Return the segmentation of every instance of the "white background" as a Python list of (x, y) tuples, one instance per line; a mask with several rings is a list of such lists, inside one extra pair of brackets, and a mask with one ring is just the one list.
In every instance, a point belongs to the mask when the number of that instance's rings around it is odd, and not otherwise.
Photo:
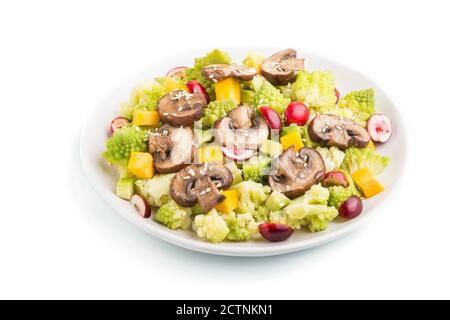
[[(0, 5), (0, 147), (0, 298), (177, 298), (182, 299), (229, 298), (293, 298), (450, 298), (450, 244), (449, 141), (450, 89), (449, 8), (446, 1), (309, 1), (105, 1), (2, 1)], [(89, 112), (107, 91), (169, 52), (192, 49), (199, 45), (206, 47), (266, 45), (304, 49), (336, 60), (370, 76), (386, 90), (401, 111), (407, 128), (409, 150), (404, 179), (389, 207), (363, 228), (342, 240), (311, 250), (277, 257), (252, 259), (219, 257), (190, 252), (155, 239), (129, 225), (100, 200), (86, 179), (79, 161), (79, 131)]]

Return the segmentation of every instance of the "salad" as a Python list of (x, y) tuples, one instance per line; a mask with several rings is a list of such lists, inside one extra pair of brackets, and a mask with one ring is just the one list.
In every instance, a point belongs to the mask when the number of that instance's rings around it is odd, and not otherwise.
[(139, 85), (131, 94), (130, 100), (122, 105), (120, 116), (112, 120), (103, 158), (118, 169), (119, 176), (116, 187), (117, 196), (131, 202), (143, 219), (149, 218), (171, 229), (190, 230), (200, 238), (215, 243), (226, 241), (245, 241), (258, 238), (270, 241), (284, 241), (300, 228), (304, 232), (322, 232), (334, 219), (349, 220), (358, 217), (363, 211), (363, 200), (376, 196), (385, 189), (377, 176), (388, 166), (389, 159), (376, 152), (376, 145), (388, 141), (392, 132), (392, 123), (386, 115), (376, 112), (374, 89), (366, 88), (341, 95), (332, 72), (305, 68), (305, 60), (298, 58), (295, 50), (287, 49), (266, 57), (250, 52), (241, 64), (235, 63), (228, 54), (219, 50), (214, 50), (195, 60), (193, 67), (177, 67), (152, 82)]

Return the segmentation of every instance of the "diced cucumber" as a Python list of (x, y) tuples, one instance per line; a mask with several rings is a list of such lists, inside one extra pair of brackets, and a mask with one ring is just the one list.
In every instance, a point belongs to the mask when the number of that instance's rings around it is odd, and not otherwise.
[(118, 181), (116, 185), (116, 195), (123, 199), (130, 200), (131, 198), (134, 194), (134, 188), (135, 178), (123, 178), (119, 180)]

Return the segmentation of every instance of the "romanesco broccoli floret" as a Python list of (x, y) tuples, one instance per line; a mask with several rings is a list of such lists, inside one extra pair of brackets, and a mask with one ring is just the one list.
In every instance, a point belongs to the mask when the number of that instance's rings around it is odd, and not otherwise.
[(367, 167), (374, 173), (377, 175), (381, 173), (389, 164), (389, 158), (381, 155), (377, 153), (373, 149), (367, 148), (360, 149), (360, 148), (351, 147), (346, 150), (344, 159), (342, 164), (342, 168), (351, 174), (360, 169)]
[(103, 157), (109, 162), (120, 167), (126, 168), (131, 154), (133, 152), (143, 152), (147, 150), (147, 146), (148, 132), (139, 128), (138, 126), (128, 125), (116, 131), (112, 137), (107, 140), (106, 145), (106, 150), (103, 154)]
[(152, 207), (160, 207), (165, 204), (170, 200), (170, 195), (169, 195), (171, 179), (175, 176), (174, 172), (173, 174), (158, 174), (154, 176), (150, 179), (140, 179), (136, 180), (135, 184), (137, 193), (144, 197)]
[(255, 94), (255, 91), (251, 90), (244, 89), (241, 93), (241, 103), (244, 105), (253, 106)]
[(204, 114), (201, 120), (203, 126), (208, 128), (213, 126), (216, 121), (221, 118), (227, 115), (227, 113), (233, 109), (237, 106), (235, 101), (230, 99), (231, 100), (223, 100), (211, 101), (208, 105), (204, 110)]
[(299, 71), (292, 87), (292, 99), (306, 103), (314, 110), (321, 108), (334, 107), (336, 102), (335, 90), (335, 80), (333, 75), (331, 72), (323, 71), (317, 71), (311, 72), (303, 71)]
[(218, 243), (225, 240), (230, 231), (224, 218), (218, 214), (216, 210), (213, 210), (206, 214), (197, 215), (192, 226), (194, 230), (200, 238), (204, 238), (213, 243)]
[(185, 81), (193, 80), (197, 80), (204, 86), (208, 93), (211, 100), (215, 100), (215, 96), (214, 83), (209, 80), (204, 78), (201, 73), (203, 67), (213, 64), (232, 64), (232, 61), (228, 54), (216, 49), (207, 54), (203, 57), (195, 59), (194, 67), (186, 69), (185, 74)]
[(256, 156), (247, 161), (243, 165), (243, 172), (244, 180), (250, 181), (250, 180), (258, 183), (262, 183), (266, 181), (267, 176), (269, 173), (269, 169), (272, 159), (268, 157), (262, 156)]
[(286, 108), (291, 101), (290, 99), (285, 97), (281, 92), (262, 76), (256, 76), (252, 81), (252, 87), (255, 92), (254, 97), (253, 103), (254, 107), (258, 108), (262, 106), (269, 106), (279, 113), (279, 114), (283, 114)]
[(256, 233), (258, 229), (258, 225), (255, 221), (252, 215), (248, 213), (242, 214), (237, 214), (231, 211), (231, 213), (223, 215), (229, 229), (229, 232), (226, 239), (233, 241), (244, 241), (249, 240), (252, 235)]
[(351, 118), (361, 123), (365, 123), (368, 119), (375, 111), (375, 96), (374, 89), (370, 88), (365, 90), (355, 91), (349, 93), (344, 96), (341, 100), (339, 104), (339, 108), (350, 110), (352, 114)]
[(265, 203), (266, 207), (271, 211), (276, 211), (280, 210), (286, 206), (291, 202), (289, 198), (287, 197), (282, 193), (276, 190), (274, 190), (267, 199)]
[(294, 200), (287, 206), (283, 210), (275, 211), (270, 214), (270, 221), (277, 223), (286, 224), (295, 229), (299, 229), (303, 226), (309, 226), (310, 231), (314, 232), (324, 230), (333, 219), (339, 214), (335, 207), (330, 207), (327, 205), (329, 197), (329, 191), (325, 188), (319, 185), (315, 185), (304, 195)]
[(132, 92), (129, 103), (122, 105), (121, 115), (131, 120), (133, 116), (134, 111), (139, 110), (144, 110), (151, 111), (156, 110), (158, 103), (160, 99), (165, 93), (162, 85), (156, 82), (157, 83), (144, 83), (135, 88)]
[(329, 206), (333, 206), (338, 209), (339, 209), (343, 202), (344, 202), (353, 195), (353, 190), (349, 187), (345, 188), (341, 186), (333, 186), (328, 188), (330, 195), (328, 200), (328, 204)]
[(175, 201), (171, 200), (159, 208), (155, 216), (155, 220), (160, 223), (171, 229), (176, 229), (180, 228), (185, 230), (189, 228), (192, 222), (191, 217), (192, 212), (190, 208), (186, 208), (179, 206)]
[(231, 189), (238, 190), (240, 195), (238, 208), (236, 210), (237, 213), (248, 213), (252, 215), (257, 222), (267, 221), (269, 211), (265, 205), (265, 202), (271, 190), (270, 187), (264, 185), (253, 181), (244, 181), (231, 187)]
[(325, 147), (318, 147), (315, 149), (319, 152), (323, 159), (326, 167), (326, 172), (328, 172), (339, 169), (342, 163), (345, 156), (345, 153), (338, 148), (333, 146), (329, 148)]

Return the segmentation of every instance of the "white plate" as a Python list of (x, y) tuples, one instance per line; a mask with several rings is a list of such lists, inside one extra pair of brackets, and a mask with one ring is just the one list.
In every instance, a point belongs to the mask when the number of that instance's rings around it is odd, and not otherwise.
[[(141, 81), (163, 75), (170, 69), (176, 66), (193, 64), (194, 57), (202, 56), (207, 50), (200, 50), (196, 52), (182, 52), (168, 57), (162, 61), (153, 61), (150, 66), (135, 76), (122, 86), (110, 92), (103, 101), (98, 104), (89, 118), (81, 134), (81, 157), (84, 168), (89, 179), (101, 197), (116, 211), (124, 218), (149, 234), (181, 247), (206, 253), (233, 256), (263, 256), (276, 255), (305, 249), (320, 245), (343, 236), (360, 226), (379, 211), (386, 208), (387, 200), (401, 175), (406, 156), (406, 144), (404, 130), (399, 114), (391, 101), (375, 83), (366, 77), (336, 62), (300, 51), (302, 57), (306, 58), (306, 70), (313, 70), (317, 69), (330, 70), (335, 74), (337, 86), (343, 95), (349, 91), (373, 87), (376, 91), (376, 102), (377, 110), (385, 113), (392, 119), (394, 126), (394, 132), (389, 142), (377, 148), (379, 152), (391, 158), (390, 166), (380, 177), (386, 189), (384, 193), (364, 202), (364, 213), (356, 219), (346, 222), (338, 221), (332, 222), (327, 230), (317, 233), (311, 233), (306, 230), (296, 231), (286, 242), (272, 243), (261, 240), (238, 243), (230, 243), (212, 244), (197, 238), (192, 231), (172, 231), (150, 219), (142, 219), (128, 202), (120, 199), (114, 195), (116, 175), (101, 157), (107, 136), (107, 131), (110, 121), (119, 114), (120, 103), (128, 100), (131, 89)], [(248, 51), (255, 51), (268, 56), (280, 48), (246, 48), (232, 49), (222, 48), (230, 54), (235, 61), (242, 61)]]

